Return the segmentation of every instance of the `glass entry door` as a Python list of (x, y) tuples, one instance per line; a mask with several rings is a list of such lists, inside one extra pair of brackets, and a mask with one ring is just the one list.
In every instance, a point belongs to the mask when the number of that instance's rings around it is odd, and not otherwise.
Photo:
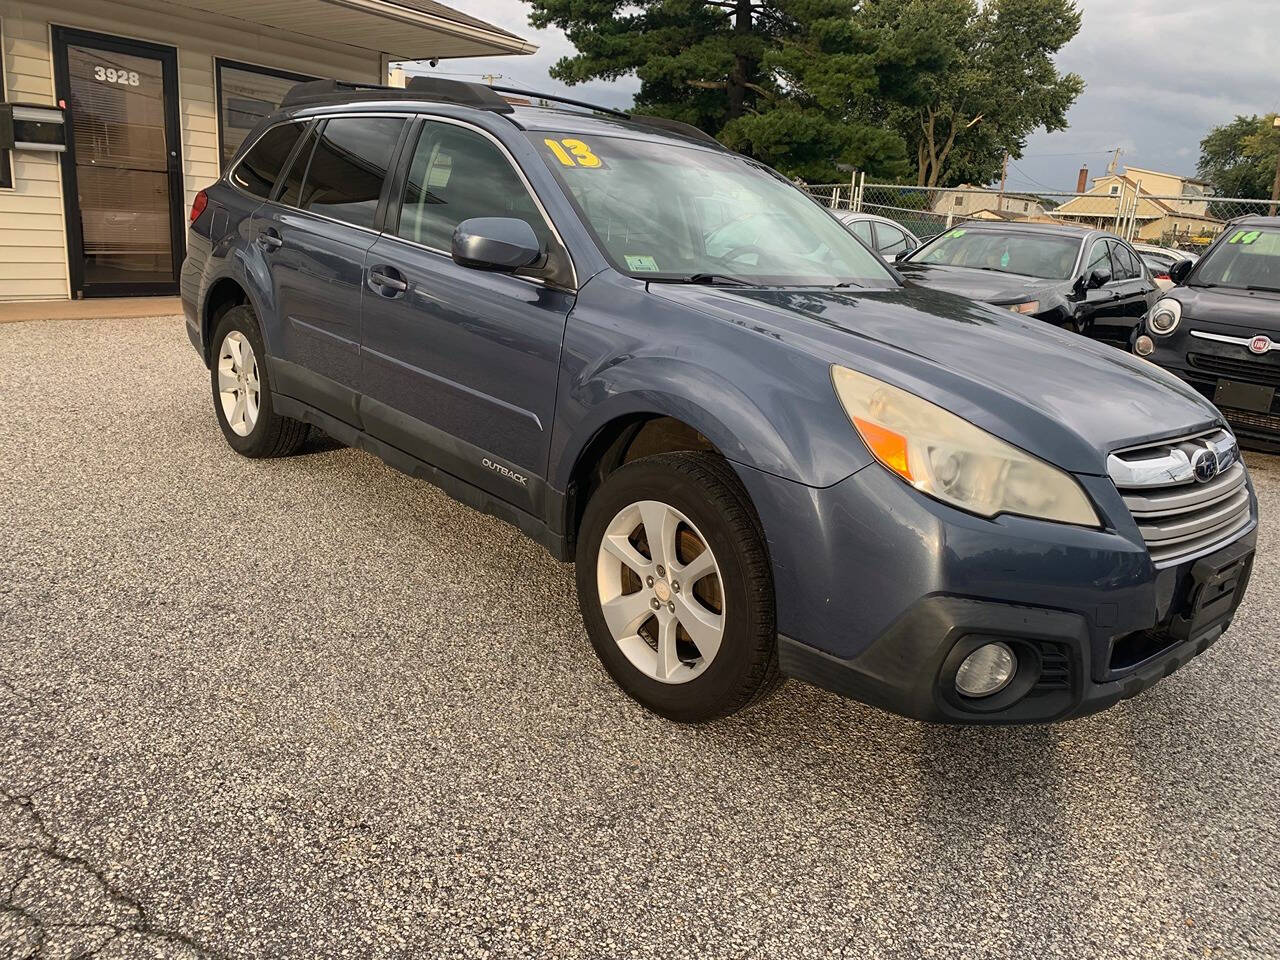
[(56, 27), (54, 36), (59, 95), (67, 104), (69, 129), (68, 149), (62, 160), (73, 296), (112, 296), (176, 293), (178, 272), (184, 251), (180, 141), (177, 119), (176, 58), (174, 49)]

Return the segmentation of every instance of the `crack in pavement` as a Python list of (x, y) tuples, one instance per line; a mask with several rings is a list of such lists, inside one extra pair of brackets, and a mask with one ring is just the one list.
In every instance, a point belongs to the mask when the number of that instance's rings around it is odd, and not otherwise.
[(32, 960), (39, 958), (88, 958), (96, 956), (113, 943), (131, 940), (142, 946), (167, 948), (165, 955), (196, 960), (215, 960), (222, 956), (185, 935), (157, 926), (142, 903), (113, 884), (103, 871), (84, 858), (61, 850), (29, 795), (0, 790), (0, 889), (5, 890), (0, 905), (0, 942), (8, 943), (7, 959)]

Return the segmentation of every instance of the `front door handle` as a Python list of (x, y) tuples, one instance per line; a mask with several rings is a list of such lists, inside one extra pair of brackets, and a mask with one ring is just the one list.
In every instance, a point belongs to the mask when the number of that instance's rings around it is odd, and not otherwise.
[(258, 234), (257, 241), (260, 247), (266, 251), (270, 251), (278, 249), (283, 245), (283, 239), (275, 229), (269, 227)]
[(368, 283), (371, 289), (383, 296), (390, 297), (395, 297), (408, 290), (408, 282), (396, 268), (386, 265), (380, 265), (370, 268), (368, 276)]

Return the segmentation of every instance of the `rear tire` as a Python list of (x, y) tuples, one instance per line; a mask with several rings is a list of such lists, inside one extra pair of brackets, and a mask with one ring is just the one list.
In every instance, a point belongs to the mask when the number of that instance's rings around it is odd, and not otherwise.
[(215, 415), (229, 445), (239, 454), (252, 458), (282, 457), (295, 453), (307, 439), (309, 432), (308, 424), (275, 413), (264, 343), (255, 313), (248, 305), (239, 305), (227, 311), (217, 325), (212, 342), (211, 383)]
[(771, 568), (758, 518), (737, 476), (721, 457), (702, 452), (677, 452), (635, 460), (610, 474), (588, 503), (577, 543), (576, 576), (580, 605), (590, 639), (604, 667), (624, 691), (648, 709), (675, 721), (697, 723), (728, 716), (763, 698), (779, 685), (775, 606)]

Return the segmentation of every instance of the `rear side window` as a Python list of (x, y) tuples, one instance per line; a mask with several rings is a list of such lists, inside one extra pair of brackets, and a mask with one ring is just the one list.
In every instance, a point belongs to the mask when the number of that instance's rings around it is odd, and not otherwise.
[(310, 160), (297, 204), (299, 208), (359, 226), (370, 227), (374, 225), (378, 202), (396, 146), (405, 122), (404, 118), (378, 117), (344, 117), (329, 120), (321, 131)]
[(265, 199), (269, 197), (280, 174), (303, 130), (303, 123), (287, 123), (272, 128), (263, 134), (232, 171), (231, 180), (237, 186), (255, 196)]

